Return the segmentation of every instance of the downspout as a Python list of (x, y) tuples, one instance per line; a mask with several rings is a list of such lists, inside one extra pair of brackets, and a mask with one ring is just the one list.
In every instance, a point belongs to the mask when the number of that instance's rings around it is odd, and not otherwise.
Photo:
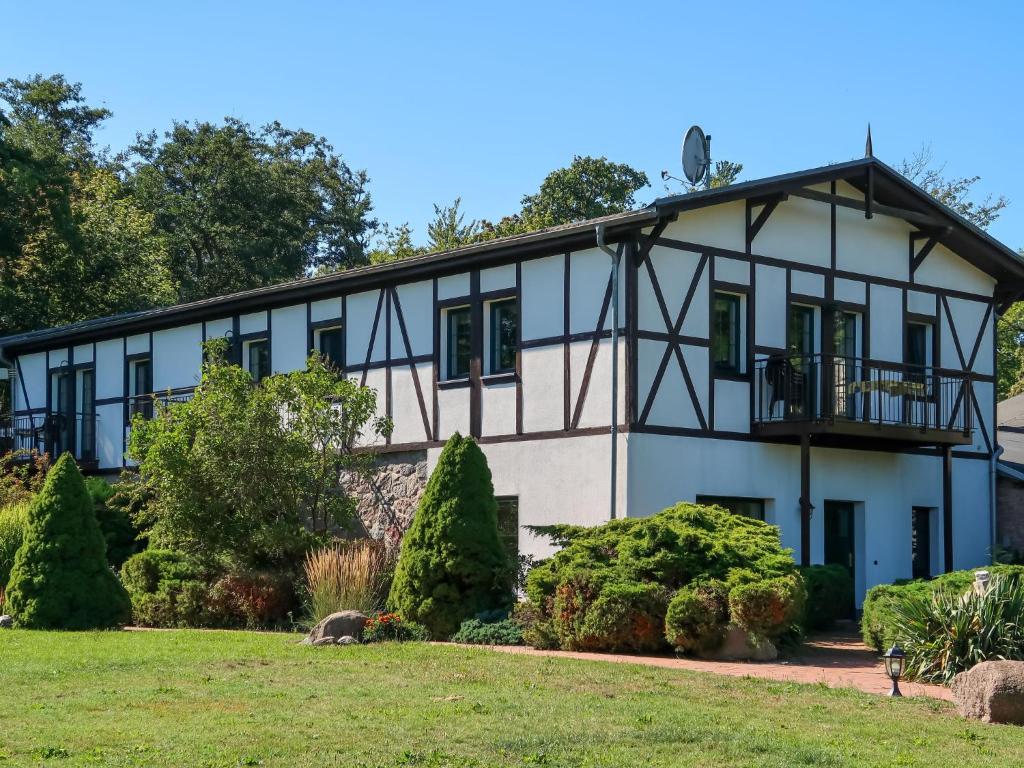
[(997, 476), (997, 468), (999, 457), (1003, 454), (1004, 450), (1002, 446), (997, 444), (990, 461), (990, 534), (991, 538), (990, 545), (990, 559), (995, 563), (995, 558), (997, 543), (997, 498), (996, 494)]
[(617, 436), (618, 414), (618, 350), (619, 328), (619, 269), (621, 252), (605, 245), (605, 224), (597, 224), (596, 229), (596, 242), (598, 247), (612, 258), (611, 283), (612, 311), (612, 373), (611, 396), (611, 413), (610, 494), (609, 509), (610, 519), (616, 519), (617, 483)]

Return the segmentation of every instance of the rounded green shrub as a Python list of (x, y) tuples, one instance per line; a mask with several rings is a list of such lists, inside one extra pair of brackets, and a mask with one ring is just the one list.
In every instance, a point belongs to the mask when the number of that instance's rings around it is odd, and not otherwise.
[(125, 563), (121, 572), (122, 581), (131, 599), (134, 622), (140, 626), (174, 628), (207, 626), (211, 623), (207, 609), (209, 598), (209, 588), (196, 566), (182, 553), (170, 550), (149, 549), (130, 557)]
[(839, 617), (850, 616), (854, 591), (853, 579), (849, 571), (840, 564), (808, 566), (800, 569), (800, 574), (804, 581), (807, 595), (806, 605), (802, 622), (805, 629), (812, 630), (828, 629)]
[(7, 585), (14, 562), (15, 556), (23, 541), (26, 526), (27, 528), (29, 501), (20, 501), (8, 504), (0, 508), (0, 589), (4, 589)]
[(555, 631), (550, 609), (546, 611), (528, 600), (523, 600), (516, 605), (513, 614), (514, 620), (521, 626), (523, 643), (538, 649), (556, 649), (559, 645), (558, 637)]
[(49, 472), (41, 489), (30, 505), (24, 540), (16, 555), (7, 590), (7, 608), (18, 625), (26, 628), (71, 629), (92, 629), (118, 626), (130, 620), (131, 606), (127, 593), (108, 565), (105, 554), (105, 542), (96, 519), (93, 503), (81, 474), (70, 454), (64, 454)]
[(752, 635), (769, 639), (781, 635), (801, 616), (804, 606), (804, 586), (798, 575), (787, 576), (740, 584), (729, 590), (729, 614), (732, 622)]
[(685, 586), (678, 590), (669, 602), (665, 623), (665, 637), (669, 644), (679, 650), (694, 652), (710, 651), (718, 647), (724, 638), (729, 620), (728, 586), (717, 579)]
[(458, 628), (462, 621), (484, 611), (510, 608), (512, 600), (513, 568), (498, 535), (497, 511), (490, 471), (483, 453), (473, 440), (455, 433), (447, 442), (431, 475), (409, 531), (405, 535), (388, 600), (389, 607), (406, 619), (423, 624), (434, 638), (449, 638)]
[(521, 625), (515, 619), (507, 618), (490, 621), (485, 618), (477, 617), (463, 621), (455, 635), (451, 638), (452, 642), (467, 644), (498, 645), (521, 645), (523, 641), (523, 633)]

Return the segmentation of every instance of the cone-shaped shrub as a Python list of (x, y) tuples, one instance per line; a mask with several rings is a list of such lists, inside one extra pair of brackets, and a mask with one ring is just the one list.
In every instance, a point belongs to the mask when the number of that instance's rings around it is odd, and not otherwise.
[(70, 454), (65, 453), (49, 473), (41, 490), (30, 506), (24, 540), (16, 555), (7, 591), (7, 607), (19, 627), (47, 629), (87, 629), (113, 627), (130, 620), (131, 610), (128, 595), (109, 567), (105, 555), (105, 541), (96, 519), (94, 505), (83, 478)]
[(490, 472), (484, 455), (475, 442), (456, 433), (447, 442), (431, 475), (409, 531), (405, 535), (389, 598), (389, 606), (403, 618), (426, 625), (434, 639), (446, 639), (457, 631), (462, 621), (484, 611), (509, 607), (513, 596), (511, 563), (499, 537), (497, 525), (497, 509)]

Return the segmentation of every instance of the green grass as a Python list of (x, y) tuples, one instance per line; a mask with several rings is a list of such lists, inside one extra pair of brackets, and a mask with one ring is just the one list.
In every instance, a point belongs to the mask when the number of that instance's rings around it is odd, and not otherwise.
[(599, 662), (505, 655), (486, 650), (419, 644), (318, 648), (296, 645), (296, 635), (233, 632), (53, 633), (0, 631), (0, 768), (17, 765), (344, 766), (931, 766), (1019, 765), (1024, 749), (1024, 729), (976, 724), (958, 719), (946, 703), (917, 699), (892, 700), (851, 691)]

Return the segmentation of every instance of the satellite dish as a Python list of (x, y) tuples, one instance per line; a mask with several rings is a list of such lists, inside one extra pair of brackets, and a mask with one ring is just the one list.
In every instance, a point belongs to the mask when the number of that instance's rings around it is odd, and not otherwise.
[(702, 129), (695, 124), (686, 133), (682, 147), (682, 162), (684, 175), (691, 184), (695, 185), (701, 182), (706, 175), (710, 165), (710, 137), (706, 137)]

